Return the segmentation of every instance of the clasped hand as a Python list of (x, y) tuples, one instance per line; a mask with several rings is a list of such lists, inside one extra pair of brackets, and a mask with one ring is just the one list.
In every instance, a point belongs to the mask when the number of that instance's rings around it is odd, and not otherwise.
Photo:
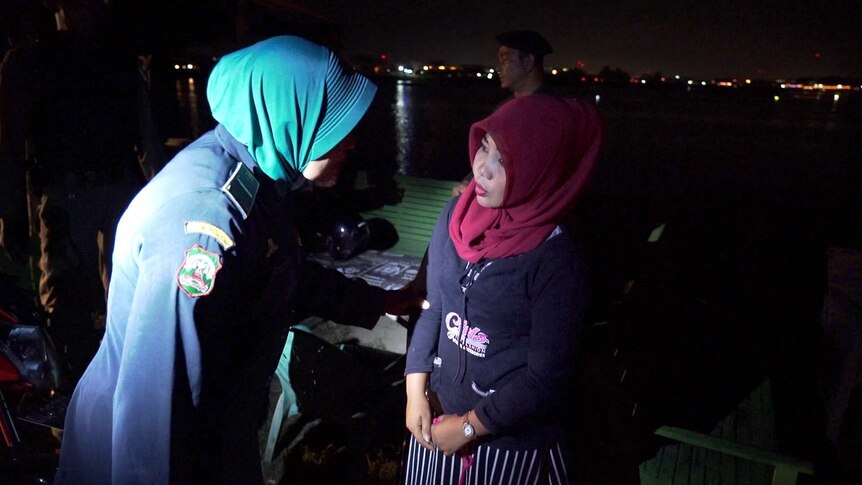
[(468, 440), (463, 434), (461, 417), (456, 415), (442, 415), (432, 420), (430, 405), (426, 399), (408, 399), (407, 414), (407, 426), (419, 444), (429, 450), (438, 448), (448, 456), (454, 453), (466, 444)]
[(470, 441), (464, 436), (461, 416), (455, 415), (442, 415), (432, 420), (431, 433), (433, 443), (448, 456), (454, 453)]

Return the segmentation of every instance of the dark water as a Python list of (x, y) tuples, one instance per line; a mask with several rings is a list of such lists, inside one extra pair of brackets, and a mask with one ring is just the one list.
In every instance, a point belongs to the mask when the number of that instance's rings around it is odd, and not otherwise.
[[(590, 190), (605, 205), (629, 205), (657, 220), (695, 208), (707, 211), (768, 210), (792, 218), (786, 211), (815, 211), (837, 244), (858, 244), (859, 232), (849, 225), (849, 216), (861, 209), (857, 188), (862, 180), (862, 158), (857, 141), (862, 133), (862, 93), (819, 92), (799, 98), (780, 90), (620, 86), (556, 87), (561, 94), (581, 96), (595, 101), (607, 120), (606, 152)], [(493, 80), (467, 80), (412, 83), (377, 78), (379, 90), (375, 102), (357, 129), (358, 141), (353, 163), (368, 170), (372, 178), (396, 173), (458, 181), (468, 172), (467, 136), (470, 125), (490, 113), (506, 95)], [(162, 100), (169, 108), (163, 122), (168, 136), (195, 138), (213, 125), (204, 96), (206, 79), (176, 81), (171, 99)]]

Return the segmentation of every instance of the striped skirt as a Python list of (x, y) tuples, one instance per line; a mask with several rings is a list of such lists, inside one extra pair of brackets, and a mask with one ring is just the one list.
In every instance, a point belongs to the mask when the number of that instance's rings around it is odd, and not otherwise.
[(403, 465), (403, 483), (407, 485), (461, 485), (484, 484), (569, 484), (563, 450), (559, 444), (545, 450), (503, 450), (484, 445), (469, 447), (449, 456), (438, 450), (427, 450), (419, 444), (410, 433), (407, 444), (406, 455)]

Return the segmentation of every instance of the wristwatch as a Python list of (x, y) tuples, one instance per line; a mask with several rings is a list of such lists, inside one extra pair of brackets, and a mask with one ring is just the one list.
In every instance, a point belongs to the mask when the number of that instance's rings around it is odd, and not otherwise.
[(474, 426), (470, 423), (469, 416), (469, 411), (463, 415), (462, 420), (462, 430), (464, 435), (468, 440), (472, 440), (477, 437)]

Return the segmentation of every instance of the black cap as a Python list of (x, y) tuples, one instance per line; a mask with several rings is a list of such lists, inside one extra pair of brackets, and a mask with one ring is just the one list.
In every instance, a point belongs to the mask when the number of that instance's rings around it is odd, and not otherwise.
[(553, 49), (546, 39), (537, 32), (529, 30), (516, 30), (502, 33), (497, 36), (496, 39), (499, 45), (504, 46), (528, 53), (539, 59), (548, 54), (552, 53)]

